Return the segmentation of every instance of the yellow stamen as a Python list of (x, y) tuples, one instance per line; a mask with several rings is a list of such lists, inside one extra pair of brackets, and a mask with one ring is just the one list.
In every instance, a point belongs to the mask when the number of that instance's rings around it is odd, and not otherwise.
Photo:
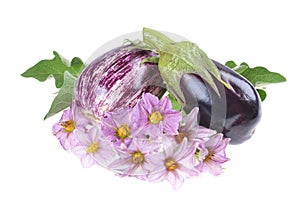
[(86, 152), (89, 153), (94, 153), (98, 151), (99, 150), (99, 146), (98, 142), (96, 142), (92, 143), (87, 149)]
[(65, 131), (70, 133), (73, 132), (74, 128), (75, 130), (75, 124), (74, 120), (67, 120), (69, 121), (65, 121), (61, 123), (61, 125), (65, 130)]
[(130, 136), (130, 129), (128, 125), (126, 124), (122, 124), (124, 125), (120, 125), (122, 126), (118, 128), (116, 132), (117, 137), (119, 137), (122, 141), (126, 138)]
[(169, 171), (173, 171), (177, 169), (178, 168), (178, 164), (173, 160), (172, 159), (168, 159), (164, 162), (164, 166), (165, 165), (167, 170)]
[(152, 124), (159, 124), (161, 120), (162, 122), (163, 118), (163, 117), (159, 111), (155, 111), (157, 112), (153, 112), (149, 117), (149, 122)]
[(139, 151), (137, 151), (133, 153), (132, 156), (132, 161), (135, 165), (139, 165), (143, 164), (144, 160), (144, 155)]

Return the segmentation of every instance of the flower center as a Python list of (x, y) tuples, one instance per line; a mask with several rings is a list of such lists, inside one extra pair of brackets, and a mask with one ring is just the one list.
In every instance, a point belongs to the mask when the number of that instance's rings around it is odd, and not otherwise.
[(161, 120), (162, 122), (163, 118), (163, 117), (159, 111), (155, 111), (157, 112), (153, 112), (149, 117), (149, 122), (152, 124), (159, 124)]
[(71, 133), (75, 128), (75, 124), (74, 120), (67, 120), (69, 121), (65, 121), (61, 123), (61, 125), (65, 130), (67, 132)]
[(197, 161), (201, 162), (200, 158), (202, 153), (202, 151), (198, 148), (197, 148), (194, 154), (197, 160)]
[(175, 139), (178, 144), (180, 144), (186, 136), (187, 137), (188, 137), (188, 133), (186, 132), (179, 132), (176, 136), (175, 134)]
[(116, 132), (117, 136), (122, 140), (123, 140), (128, 137), (129, 137), (130, 133), (130, 129), (128, 125), (126, 124), (122, 124), (124, 125), (120, 125), (122, 126), (118, 128)]
[(99, 146), (98, 142), (96, 142), (92, 143), (87, 149), (86, 152), (89, 153), (94, 153), (98, 151), (99, 150)]
[(173, 171), (177, 169), (178, 167), (178, 165), (175, 161), (171, 159), (167, 159), (164, 163), (165, 166), (168, 171)]
[(206, 156), (204, 160), (205, 162), (213, 159), (214, 156), (214, 152), (213, 151), (209, 151), (208, 155)]
[(144, 155), (139, 151), (137, 151), (133, 153), (132, 156), (132, 161), (135, 165), (139, 165), (143, 164), (144, 160)]

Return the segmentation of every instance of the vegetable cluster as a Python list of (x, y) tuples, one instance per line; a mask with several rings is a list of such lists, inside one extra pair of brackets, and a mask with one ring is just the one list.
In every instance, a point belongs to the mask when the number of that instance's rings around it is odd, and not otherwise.
[(209, 58), (196, 44), (189, 41), (176, 42), (159, 32), (145, 27), (143, 33), (143, 41), (137, 40), (111, 50), (97, 58), (86, 66), (79, 57), (74, 57), (70, 63), (55, 51), (53, 60), (42, 60), (22, 74), (23, 77), (32, 77), (40, 81), (44, 81), (52, 76), (59, 91), (44, 119), (48, 118), (64, 110), (61, 120), (53, 126), (53, 133), (58, 139), (63, 148), (76, 154), (81, 160), (83, 166), (88, 167), (94, 164), (109, 168), (122, 176), (131, 176), (154, 182), (168, 180), (174, 188), (178, 189), (185, 179), (199, 174), (207, 170), (214, 175), (219, 175), (222, 171), (222, 164), (228, 160), (225, 153), (225, 149), (228, 143), (239, 144), (249, 139), (261, 118), (261, 102), (266, 98), (265, 85), (271, 83), (277, 83), (287, 81), (284, 77), (278, 73), (271, 72), (263, 67), (250, 68), (247, 63), (241, 63), (238, 67), (234, 61), (228, 61), (224, 65)]

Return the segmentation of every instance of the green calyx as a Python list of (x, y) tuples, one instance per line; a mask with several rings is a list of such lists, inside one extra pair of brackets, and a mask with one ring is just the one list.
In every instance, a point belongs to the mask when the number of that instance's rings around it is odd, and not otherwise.
[(212, 61), (208, 57), (196, 44), (189, 41), (176, 42), (159, 32), (148, 28), (143, 28), (143, 41), (155, 50), (159, 54), (159, 58), (158, 63), (159, 70), (168, 90), (176, 99), (180, 103), (181, 107), (185, 106), (185, 99), (179, 83), (180, 80), (184, 74), (197, 74), (211, 86), (215, 92), (219, 95), (219, 91), (213, 79), (215, 78), (225, 85), (229, 89), (230, 85), (223, 81), (220, 77), (219, 71)]

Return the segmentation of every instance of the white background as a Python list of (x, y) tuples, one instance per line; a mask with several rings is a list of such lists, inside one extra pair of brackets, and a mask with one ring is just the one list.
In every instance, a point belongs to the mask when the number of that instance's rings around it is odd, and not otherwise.
[[(0, 1), (0, 46), (1, 70), (0, 79), (1, 96), (0, 184), (0, 202), (159, 202), (256, 202), (300, 202), (299, 191), (300, 171), (299, 162), (300, 158), (299, 101), (296, 97), (299, 93), (299, 36), (300, 14), (297, 0), (271, 1), (161, 1), (113, 1), (23, 1)], [(261, 65), (285, 75), (288, 80), (285, 84), (273, 85), (269, 87), (267, 100), (263, 103), (263, 118), (253, 138), (242, 145), (228, 147), (228, 155), (232, 160), (225, 165), (226, 171), (221, 176), (215, 177), (208, 175), (187, 180), (178, 192), (174, 192), (167, 183), (149, 183), (131, 178), (118, 178), (109, 171), (98, 167), (83, 169), (77, 157), (64, 151), (51, 133), (51, 125), (59, 120), (59, 115), (46, 121), (41, 120), (50, 106), (56, 90), (52, 79), (42, 84), (33, 79), (21, 78), (20, 74), (40, 60), (53, 58), (52, 51), (56, 50), (67, 59), (78, 56), (85, 60), (101, 45), (111, 39), (125, 33), (141, 30), (144, 27), (172, 32), (183, 36), (197, 43), (210, 57), (222, 62), (233, 59), (239, 62), (246, 61), (252, 66)]]

